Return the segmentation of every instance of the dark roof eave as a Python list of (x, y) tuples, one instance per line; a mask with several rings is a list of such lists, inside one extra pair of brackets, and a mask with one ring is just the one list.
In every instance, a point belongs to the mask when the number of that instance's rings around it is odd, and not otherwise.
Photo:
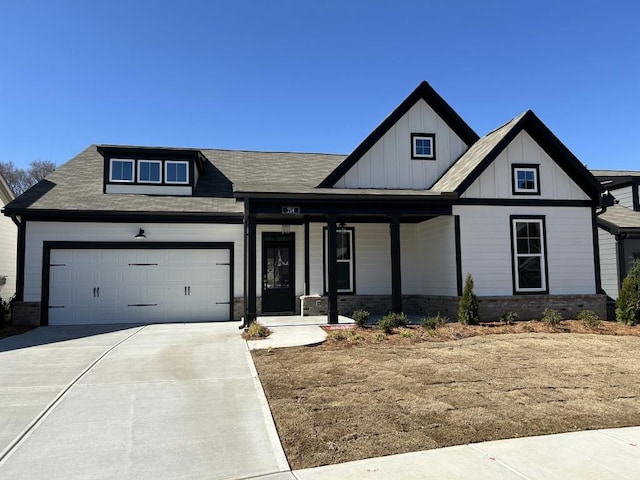
[(170, 212), (164, 211), (157, 212), (147, 211), (112, 211), (78, 210), (38, 209), (3, 209), (4, 216), (20, 216), (26, 219), (35, 218), (45, 218), (53, 220), (60, 219), (68, 219), (87, 218), (104, 220), (110, 218), (119, 219), (125, 221), (129, 220), (152, 219), (166, 219), (173, 218), (194, 219), (208, 220), (212, 219), (231, 220), (238, 219), (242, 220), (244, 214), (241, 212), (191, 212), (185, 211), (181, 212), (177, 211)]
[(458, 198), (458, 194), (454, 192), (435, 192), (427, 194), (422, 193), (404, 194), (382, 193), (370, 194), (366, 193), (338, 192), (319, 192), (315, 193), (307, 192), (302, 193), (288, 192), (271, 192), (249, 191), (235, 191), (234, 196), (237, 200), (254, 198), (267, 199), (338, 199), (361, 200), (406, 200), (415, 201), (416, 197), (422, 200), (434, 199), (432, 200), (453, 200)]

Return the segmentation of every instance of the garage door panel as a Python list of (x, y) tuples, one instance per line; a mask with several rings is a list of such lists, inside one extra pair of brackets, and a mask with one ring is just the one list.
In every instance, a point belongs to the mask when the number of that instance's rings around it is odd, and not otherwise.
[[(230, 251), (226, 249), (165, 249), (131, 249), (79, 249), (75, 250), (53, 249), (50, 253), (50, 267), (49, 306), (62, 308), (49, 308), (49, 324), (126, 323), (192, 322), (230, 320)], [(66, 266), (53, 266), (58, 263)]]

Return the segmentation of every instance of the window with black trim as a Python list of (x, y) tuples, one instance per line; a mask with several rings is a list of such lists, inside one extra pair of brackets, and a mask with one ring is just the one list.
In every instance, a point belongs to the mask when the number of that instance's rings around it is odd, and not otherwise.
[(114, 158), (110, 160), (110, 181), (115, 182), (125, 182), (129, 183), (134, 182), (134, 160), (126, 159), (118, 159)]
[(513, 195), (540, 195), (539, 172), (539, 165), (521, 164), (513, 164), (512, 169)]
[(435, 152), (435, 134), (421, 133), (412, 133), (411, 136), (411, 153), (411, 159), (422, 159), (435, 160), (436, 157)]
[(547, 287), (545, 226), (544, 218), (512, 218), (512, 239), (514, 290), (517, 293), (547, 292)]
[[(337, 273), (337, 287), (338, 293), (355, 293), (355, 288), (354, 275), (355, 271), (354, 252), (354, 227), (338, 227), (336, 240), (337, 244), (337, 263), (336, 267)], [(323, 249), (324, 277), (325, 293), (328, 289), (328, 249), (328, 231), (326, 227), (324, 229), (324, 245)]]

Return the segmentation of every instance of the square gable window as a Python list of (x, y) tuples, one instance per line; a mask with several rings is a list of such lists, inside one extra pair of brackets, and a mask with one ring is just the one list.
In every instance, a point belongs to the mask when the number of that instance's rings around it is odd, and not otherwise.
[(161, 161), (138, 160), (138, 182), (143, 183), (161, 183)]
[(539, 165), (514, 164), (512, 167), (512, 176), (513, 188), (512, 193), (515, 195), (540, 195), (539, 174)]
[(165, 182), (168, 183), (184, 184), (188, 183), (188, 162), (184, 161), (165, 161)]
[(134, 165), (135, 161), (131, 159), (110, 159), (110, 182), (125, 182), (129, 183), (134, 182)]
[(411, 159), (422, 159), (435, 160), (435, 134), (417, 133), (411, 133), (412, 150)]

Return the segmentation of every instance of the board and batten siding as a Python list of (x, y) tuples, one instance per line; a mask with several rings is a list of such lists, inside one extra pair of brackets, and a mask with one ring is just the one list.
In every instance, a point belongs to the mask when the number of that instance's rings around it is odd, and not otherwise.
[(454, 206), (453, 213), (460, 216), (461, 230), (462, 274), (471, 273), (474, 279), (476, 295), (482, 296), (513, 295), (511, 233), (510, 215), (545, 216), (546, 229), (548, 285), (550, 294), (595, 294), (595, 273), (591, 209), (587, 207), (508, 207), (484, 206)]
[[(129, 242), (137, 248), (144, 248), (146, 244), (156, 242), (234, 242), (234, 297), (241, 297), (244, 293), (244, 266), (243, 225), (219, 224), (172, 224), (134, 223), (106, 223), (88, 222), (84, 223), (60, 222), (41, 222), (29, 221), (26, 227), (24, 301), (41, 301), (43, 241), (98, 242)], [(139, 228), (143, 228), (147, 237), (145, 240), (133, 240)]]
[(619, 201), (619, 204), (623, 206), (633, 210), (634, 206), (633, 201), (633, 191), (632, 186), (623, 187), (609, 191), (613, 195), (615, 199)]
[[(526, 132), (522, 131), (514, 139), (480, 175), (461, 196), (461, 198), (493, 199), (498, 198), (525, 198), (559, 200), (590, 200), (586, 194)], [(539, 164), (539, 179), (540, 195), (513, 195), (512, 164)]]
[[(375, 188), (398, 189), (429, 189), (453, 163), (469, 148), (435, 112), (424, 100), (420, 99), (397, 123), (382, 136), (335, 185), (335, 188)], [(411, 133), (435, 133), (436, 160), (411, 160)]]
[(16, 288), (16, 266), (17, 244), (17, 227), (14, 222), (10, 218), (0, 214), (0, 277), (7, 277), (4, 285), (0, 284), (0, 298), (7, 301), (15, 294)]
[(615, 300), (618, 296), (619, 291), (618, 270), (618, 260), (617, 243), (614, 235), (601, 228), (598, 228), (600, 261), (601, 283), (603, 289), (609, 297)]

